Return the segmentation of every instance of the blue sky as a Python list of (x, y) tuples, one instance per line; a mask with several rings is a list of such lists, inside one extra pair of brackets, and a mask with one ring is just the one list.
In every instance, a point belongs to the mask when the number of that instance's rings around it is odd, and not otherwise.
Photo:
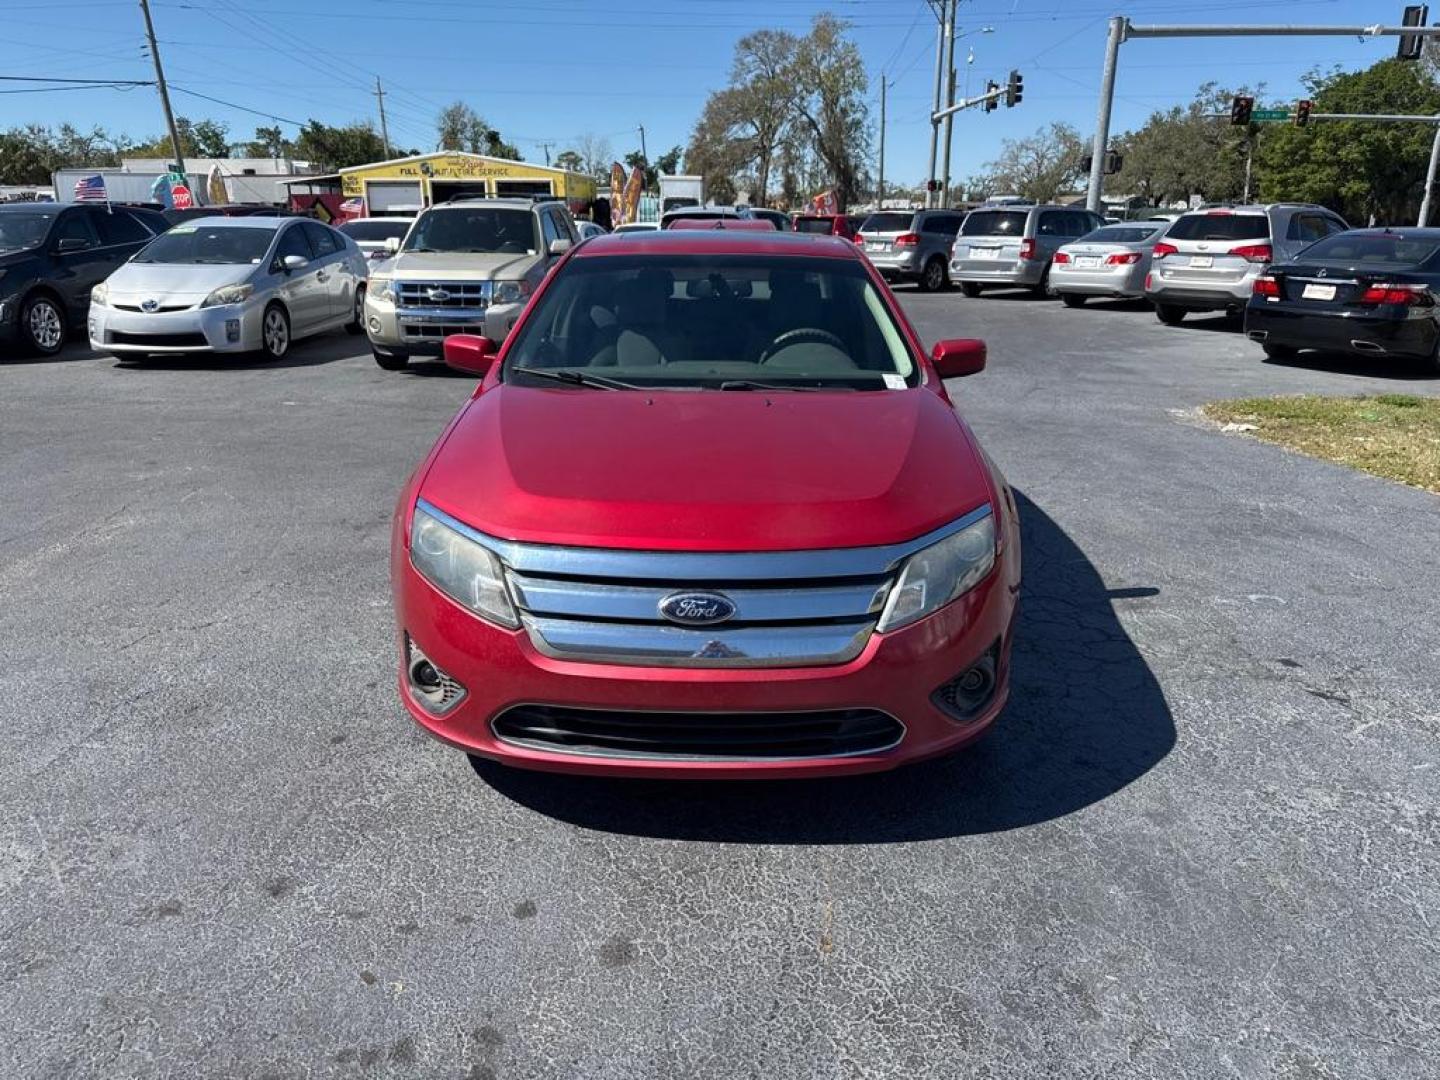
[[(245, 138), (268, 118), (195, 98), (188, 90), (289, 120), (341, 123), (375, 116), (374, 77), (382, 76), (393, 143), (431, 148), (437, 109), (460, 97), (479, 110), (529, 159), (543, 161), (543, 140), (557, 153), (583, 132), (607, 136), (618, 155), (638, 147), (640, 123), (652, 156), (687, 137), (709, 91), (724, 85), (736, 39), (766, 26), (802, 32), (815, 12), (827, 10), (852, 20), (877, 104), (881, 68), (891, 80), (886, 173), (893, 182), (922, 179), (928, 152), (927, 113), (934, 71), (935, 20), (924, 0), (523, 0), (507, 3), (465, 0), (152, 0), (152, 11), (177, 114), (227, 121), (232, 138)], [(1025, 135), (1055, 119), (1092, 131), (1108, 16), (1121, 11), (1135, 22), (1368, 24), (1399, 21), (1401, 0), (1252, 0), (1248, 3), (1167, 0), (963, 0), (958, 26), (975, 32), (957, 43), (957, 64), (975, 50), (969, 76), (972, 91), (1018, 67), (1025, 74), (1025, 100), (1017, 109), (961, 113), (955, 127), (952, 175), (965, 176), (993, 157), (1003, 138)], [(1266, 84), (1269, 95), (1297, 97), (1299, 76), (1314, 66), (1359, 69), (1394, 53), (1395, 40), (1346, 38), (1135, 40), (1122, 47), (1114, 131), (1138, 125), (1152, 110), (1188, 101), (1199, 83)], [(143, 80), (152, 76), (136, 0), (0, 0), (0, 74)], [(96, 124), (137, 137), (155, 136), (164, 128), (153, 87), (0, 94), (0, 128), (31, 122)]]

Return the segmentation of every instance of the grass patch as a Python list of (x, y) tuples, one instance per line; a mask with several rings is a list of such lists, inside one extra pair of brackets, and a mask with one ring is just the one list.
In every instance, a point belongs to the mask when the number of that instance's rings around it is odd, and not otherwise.
[(1218, 401), (1203, 406), (1205, 415), (1216, 422), (1254, 425), (1253, 436), (1319, 458), (1339, 463), (1440, 494), (1440, 398), (1398, 394), (1353, 397), (1292, 396)]

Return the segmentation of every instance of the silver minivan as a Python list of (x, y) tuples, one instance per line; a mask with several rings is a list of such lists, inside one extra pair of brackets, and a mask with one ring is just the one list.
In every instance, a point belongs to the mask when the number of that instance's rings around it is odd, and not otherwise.
[(855, 241), (888, 282), (914, 281), (921, 291), (936, 291), (950, 284), (946, 269), (950, 249), (964, 218), (963, 211), (937, 208), (913, 211), (879, 211), (868, 216), (861, 226)]
[(1050, 285), (1050, 270), (1053, 257), (1060, 247), (1091, 232), (1105, 224), (1102, 217), (1081, 207), (1042, 205), (1023, 206), (982, 206), (970, 212), (963, 222), (951, 253), (950, 280), (958, 282), (966, 296), (976, 297), (985, 286), (1028, 287), (1040, 296), (1053, 295)]
[(1249, 300), (1255, 279), (1273, 262), (1290, 260), (1310, 244), (1349, 227), (1344, 220), (1333, 212), (1313, 204), (1271, 204), (1250, 206), (1216, 207), (1185, 213), (1173, 222), (1153, 250), (1152, 267), (1145, 283), (1145, 296), (1153, 302), (1159, 321), (1172, 325), (1180, 322), (1188, 311), (1225, 311), (1237, 317)]

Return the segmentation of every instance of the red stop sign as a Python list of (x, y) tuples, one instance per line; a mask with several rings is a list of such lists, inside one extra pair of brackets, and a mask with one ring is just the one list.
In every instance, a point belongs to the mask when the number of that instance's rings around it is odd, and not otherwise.
[(184, 185), (174, 185), (171, 191), (173, 207), (176, 209), (187, 209), (193, 207), (193, 197), (188, 187)]

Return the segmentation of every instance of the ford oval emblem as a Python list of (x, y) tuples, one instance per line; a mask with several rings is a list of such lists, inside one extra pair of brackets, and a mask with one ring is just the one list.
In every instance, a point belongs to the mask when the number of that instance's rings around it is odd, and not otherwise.
[(158, 300), (152, 299), (145, 299), (140, 306), (142, 311), (149, 313), (157, 310), (159, 306)]
[(674, 593), (664, 598), (659, 604), (659, 612), (665, 619), (678, 624), (698, 626), (717, 624), (733, 618), (737, 609), (733, 601), (721, 594), (712, 592), (687, 592)]
[(427, 296), (429, 300), (436, 302), (444, 302), (450, 299), (451, 295), (448, 291), (441, 288), (433, 288), (428, 291)]

